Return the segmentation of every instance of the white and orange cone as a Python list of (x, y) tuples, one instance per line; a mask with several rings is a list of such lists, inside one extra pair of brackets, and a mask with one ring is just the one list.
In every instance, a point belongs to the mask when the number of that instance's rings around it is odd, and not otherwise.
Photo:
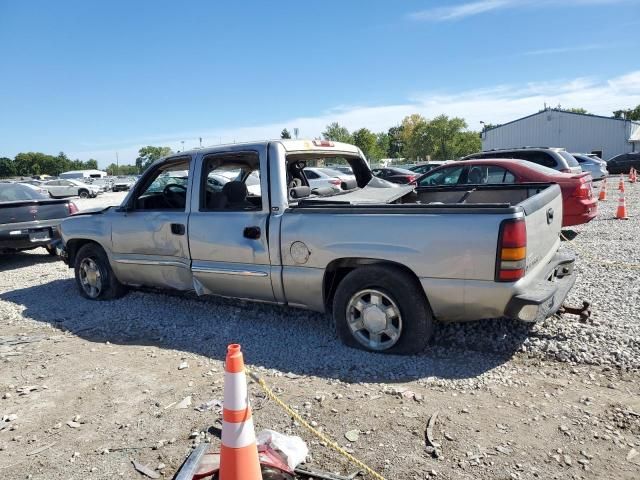
[(620, 195), (619, 201), (617, 209), (615, 218), (617, 219), (621, 219), (625, 220), (628, 219), (626, 205), (624, 195)]
[(232, 344), (228, 346), (225, 366), (222, 435), (222, 444), (220, 454), (220, 461), (219, 480), (262, 480), (261, 470), (252, 415), (249, 403), (243, 356), (240, 345)]
[(606, 201), (607, 199), (606, 183), (606, 179), (603, 179), (599, 193), (598, 200), (601, 201)]
[(635, 169), (636, 168), (631, 167), (629, 179), (630, 179), (630, 183), (636, 183), (637, 179), (637, 173)]
[(618, 190), (621, 192), (625, 192), (625, 186), (624, 177), (622, 173), (620, 176), (620, 178)]

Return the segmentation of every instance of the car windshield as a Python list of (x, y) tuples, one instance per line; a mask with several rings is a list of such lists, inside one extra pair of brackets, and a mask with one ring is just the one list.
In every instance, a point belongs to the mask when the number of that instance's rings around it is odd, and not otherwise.
[(16, 184), (0, 184), (0, 202), (22, 201), (27, 200), (35, 200), (46, 199), (47, 197), (35, 189), (24, 185)]
[(565, 159), (569, 167), (574, 167), (579, 166), (579, 164), (575, 158), (569, 153), (561, 150), (556, 152)]
[(330, 168), (319, 168), (315, 169), (329, 176), (340, 176), (345, 174), (341, 172)]
[(415, 172), (407, 169), (394, 167), (395, 168), (389, 168), (392, 174), (397, 175), (415, 175)]

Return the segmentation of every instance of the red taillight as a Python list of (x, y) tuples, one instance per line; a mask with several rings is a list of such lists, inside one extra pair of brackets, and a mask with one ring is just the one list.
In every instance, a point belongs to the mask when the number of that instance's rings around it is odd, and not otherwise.
[(591, 183), (586, 183), (582, 181), (581, 181), (580, 185), (575, 189), (571, 196), (577, 198), (585, 199), (587, 198), (591, 198), (592, 194), (592, 192)]
[(77, 206), (73, 202), (69, 202), (67, 205), (69, 212), (70, 215), (77, 213), (79, 210)]
[(496, 281), (506, 282), (510, 282), (518, 280), (524, 276), (526, 271), (526, 255), (527, 237), (526, 224), (523, 218), (522, 219), (507, 220), (502, 223), (500, 230), (498, 241), (496, 268)]
[(330, 179), (329, 182), (330, 183), (333, 185), (341, 185), (341, 183), (342, 183), (340, 179)]

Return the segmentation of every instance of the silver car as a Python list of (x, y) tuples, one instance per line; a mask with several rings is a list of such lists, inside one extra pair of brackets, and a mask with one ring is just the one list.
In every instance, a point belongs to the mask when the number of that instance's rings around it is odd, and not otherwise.
[(596, 156), (590, 154), (572, 153), (571, 155), (576, 159), (584, 172), (589, 172), (594, 180), (600, 180), (608, 176), (607, 163)]
[(53, 180), (43, 183), (42, 188), (46, 189), (52, 198), (58, 198), (76, 196), (83, 198), (94, 198), (103, 191), (100, 187), (84, 183), (74, 179), (60, 179), (56, 180)]

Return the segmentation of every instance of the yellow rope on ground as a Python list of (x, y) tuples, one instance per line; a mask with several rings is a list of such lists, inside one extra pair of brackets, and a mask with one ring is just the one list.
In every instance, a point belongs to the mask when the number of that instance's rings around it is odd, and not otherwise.
[(376, 479), (379, 480), (387, 480), (382, 476), (364, 463), (353, 456), (336, 443), (321, 432), (317, 430), (313, 427), (296, 412), (279, 398), (269, 387), (263, 379), (252, 372), (245, 366), (245, 369), (250, 377), (261, 387), (268, 397), (281, 407), (286, 412), (293, 418), (313, 434), (324, 442), (333, 449)]

